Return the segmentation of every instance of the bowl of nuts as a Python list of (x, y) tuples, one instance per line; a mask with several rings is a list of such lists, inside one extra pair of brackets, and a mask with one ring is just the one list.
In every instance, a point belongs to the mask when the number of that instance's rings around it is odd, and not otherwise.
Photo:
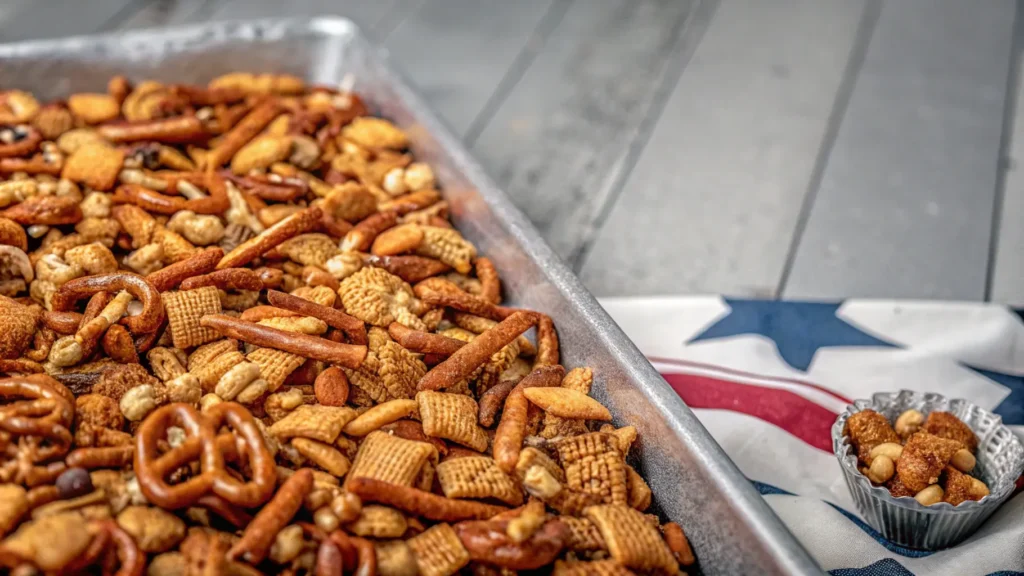
[(867, 523), (892, 543), (916, 549), (933, 550), (952, 546), (967, 538), (1011, 495), (1024, 467), (1024, 447), (998, 416), (962, 399), (948, 399), (940, 394), (903, 391), (874, 394), (871, 400), (857, 400), (839, 415), (832, 429), (833, 447), (858, 510)]

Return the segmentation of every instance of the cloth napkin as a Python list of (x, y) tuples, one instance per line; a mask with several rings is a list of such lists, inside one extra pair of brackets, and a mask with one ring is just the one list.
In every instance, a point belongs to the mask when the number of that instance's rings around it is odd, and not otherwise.
[(849, 300), (839, 303), (814, 303), (738, 300), (713, 297), (607, 298), (600, 302), (661, 373), (819, 564), (836, 576), (955, 575), (959, 576), (1024, 574), (1024, 494), (1016, 493), (973, 536), (953, 548), (932, 552), (909, 549), (890, 543), (860, 519), (832, 450), (830, 429), (842, 409), (854, 400), (871, 398), (872, 393), (905, 389), (936, 392), (952, 398), (964, 398), (1000, 415), (1018, 436), (1024, 438), (1024, 324), (1020, 313), (999, 305), (948, 302)]

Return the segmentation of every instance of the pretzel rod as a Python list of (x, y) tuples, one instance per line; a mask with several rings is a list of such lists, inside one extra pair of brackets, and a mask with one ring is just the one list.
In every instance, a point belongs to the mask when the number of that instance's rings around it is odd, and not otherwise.
[[(449, 307), (464, 312), (494, 320), (500, 321), (510, 316), (514, 310), (493, 304), (480, 297), (464, 292), (448, 281), (437, 278), (430, 278), (416, 285), (415, 292), (425, 303), (438, 307)], [(438, 287), (449, 287), (449, 289), (437, 290)]]
[(82, 220), (83, 215), (77, 198), (68, 196), (41, 196), (37, 195), (29, 198), (22, 202), (0, 212), (0, 216), (24, 225), (61, 225), (74, 224)]
[(365, 501), (378, 502), (427, 519), (442, 522), (453, 522), (477, 519), (484, 520), (509, 509), (507, 507), (466, 500), (456, 500), (414, 488), (395, 484), (367, 477), (349, 478), (346, 487), (348, 491), (357, 495)]
[(278, 533), (295, 515), (301, 507), (305, 498), (313, 488), (313, 471), (304, 467), (296, 472), (282, 484), (270, 502), (264, 506), (247, 526), (240, 539), (228, 552), (227, 557), (232, 560), (242, 559), (252, 564), (258, 564), (265, 558)]
[(501, 302), (501, 289), (500, 278), (495, 267), (489, 258), (481, 257), (475, 261), (476, 274), (481, 283), (482, 289), (480, 296), (482, 299), (492, 304), (497, 305)]
[(275, 99), (266, 99), (247, 114), (225, 134), (218, 145), (210, 151), (206, 158), (206, 166), (209, 170), (218, 168), (233, 157), (235, 153), (262, 131), (279, 113), (282, 109), (281, 104)]
[(534, 366), (556, 365), (560, 363), (559, 342), (556, 330), (552, 320), (548, 315), (540, 314), (537, 329), (537, 353), (534, 360)]
[(221, 176), (233, 182), (245, 191), (265, 200), (280, 202), (290, 202), (303, 196), (308, 190), (308, 186), (305, 181), (297, 178), (282, 179), (278, 182), (261, 175), (243, 176), (236, 175), (229, 171), (220, 171)]
[(12, 174), (18, 172), (24, 172), (31, 175), (47, 174), (53, 176), (59, 176), (63, 168), (63, 162), (49, 162), (42, 154), (38, 154), (30, 158), (0, 158), (0, 174)]
[(132, 462), (134, 451), (134, 446), (129, 446), (79, 448), (69, 453), (65, 461), (67, 466), (83, 468), (89, 470), (103, 468), (112, 468), (117, 469), (122, 468)]
[(513, 341), (537, 322), (537, 314), (520, 311), (514, 313), (477, 337), (455, 352), (446, 360), (435, 366), (422, 377), (417, 384), (417, 390), (439, 390), (453, 386), (471, 374), (480, 366), (487, 362), (493, 354)]
[(256, 236), (243, 243), (227, 254), (217, 265), (217, 269), (232, 268), (240, 267), (261, 256), (268, 251), (288, 239), (316, 228), (322, 216), (322, 210), (318, 207), (314, 206), (288, 216)]
[(478, 401), (478, 421), (480, 425), (489, 428), (494, 422), (495, 417), (504, 404), (508, 396), (518, 384), (520, 380), (503, 380), (483, 393)]
[(524, 389), (534, 387), (559, 387), (565, 372), (561, 365), (539, 367), (521, 380), (509, 394), (505, 401), (503, 412), (493, 439), (493, 456), (499, 467), (507, 473), (511, 473), (515, 468), (521, 450), (528, 418), (529, 402), (523, 393)]
[(380, 256), (372, 255), (366, 258), (366, 264), (384, 269), (410, 283), (415, 283), (451, 270), (450, 266), (436, 259), (422, 256), (409, 255), (389, 256)]
[(207, 273), (215, 269), (216, 265), (222, 258), (224, 253), (220, 247), (211, 247), (196, 253), (184, 260), (169, 265), (145, 277), (160, 293), (176, 287), (186, 279)]
[(128, 316), (121, 320), (135, 335), (151, 332), (158, 328), (164, 317), (164, 309), (159, 292), (154, 285), (141, 276), (126, 271), (112, 274), (103, 274), (78, 278), (64, 283), (52, 298), (52, 305), (54, 310), (62, 311), (70, 309), (78, 300), (102, 291), (108, 292), (126, 290), (143, 303), (143, 310), (138, 316)]
[(334, 364), (338, 364), (350, 368), (358, 368), (366, 357), (367, 351), (366, 346), (362, 346), (338, 343), (322, 338), (305, 334), (285, 331), (222, 315), (206, 315), (200, 321), (202, 326), (212, 328), (227, 337), (232, 338), (262, 347), (271, 348)]
[(77, 312), (67, 311), (45, 311), (41, 317), (42, 325), (57, 333), (65, 335), (72, 334), (76, 331), (82, 320), (82, 314)]
[(151, 141), (175, 144), (201, 142), (208, 138), (209, 134), (199, 119), (194, 116), (180, 116), (172, 118), (131, 122), (127, 121), (107, 123), (96, 128), (99, 134), (108, 140), (115, 143), (125, 143), (145, 141)]
[(342, 251), (348, 251), (367, 252), (375, 239), (379, 234), (392, 227), (398, 223), (399, 214), (393, 210), (384, 212), (378, 212), (364, 219), (355, 225), (345, 236), (341, 244)]
[(225, 268), (202, 275), (189, 278), (183, 281), (180, 286), (181, 290), (186, 291), (208, 286), (214, 286), (223, 290), (238, 290), (259, 291), (263, 289), (263, 284), (256, 272), (247, 268)]
[(342, 311), (315, 303), (309, 300), (274, 290), (268, 290), (267, 298), (271, 305), (306, 316), (311, 316), (323, 320), (327, 325), (341, 330), (347, 334), (362, 333), (365, 340), (365, 325), (362, 321)]
[(412, 329), (393, 321), (388, 327), (388, 331), (391, 337), (403, 347), (414, 352), (426, 354), (434, 354), (445, 357), (450, 356), (467, 344), (463, 341), (439, 334)]

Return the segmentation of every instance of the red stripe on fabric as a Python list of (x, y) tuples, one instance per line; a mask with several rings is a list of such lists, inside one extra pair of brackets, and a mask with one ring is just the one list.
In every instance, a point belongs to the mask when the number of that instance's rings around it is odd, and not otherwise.
[(671, 365), (676, 365), (684, 367), (693, 367), (716, 370), (725, 373), (743, 377), (756, 378), (764, 380), (798, 385), (809, 387), (832, 396), (845, 403), (852, 405), (853, 401), (836, 392), (817, 384), (811, 382), (800, 380), (780, 377), (768, 376), (724, 367), (716, 365), (697, 362), (667, 358), (649, 356), (648, 359), (653, 362)]
[(691, 408), (723, 409), (750, 415), (775, 425), (814, 447), (832, 453), (831, 428), (838, 415), (799, 395), (786, 390), (738, 383), (699, 375), (671, 373), (664, 373), (663, 377)]

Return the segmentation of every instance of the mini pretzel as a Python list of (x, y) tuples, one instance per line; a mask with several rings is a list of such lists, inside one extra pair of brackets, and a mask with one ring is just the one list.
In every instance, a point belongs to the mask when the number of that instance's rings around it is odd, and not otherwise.
[(391, 483), (367, 477), (349, 478), (345, 488), (360, 497), (365, 502), (376, 502), (397, 508), (414, 515), (440, 522), (451, 522), (475, 519), (487, 519), (508, 509), (507, 507), (472, 501), (451, 499), (411, 487)]
[(453, 527), (459, 538), (473, 560), (515, 571), (532, 570), (552, 563), (565, 547), (571, 536), (569, 526), (557, 519), (553, 519), (544, 523), (541, 528), (524, 541), (516, 542), (509, 537), (507, 531), (509, 520), (493, 521), (468, 521), (457, 523)]
[(74, 224), (82, 220), (83, 215), (77, 198), (69, 196), (44, 196), (38, 195), (31, 197), (20, 203), (0, 212), (0, 216), (4, 217), (24, 225), (59, 225)]
[(126, 290), (143, 303), (143, 310), (138, 316), (129, 316), (121, 320), (134, 334), (142, 334), (154, 331), (160, 326), (164, 316), (164, 310), (159, 292), (154, 285), (143, 277), (129, 272), (118, 272), (118, 273), (89, 276), (75, 279), (64, 283), (52, 298), (53, 309), (59, 311), (69, 310), (78, 300), (102, 291), (111, 292)]
[(274, 290), (269, 290), (267, 294), (268, 301), (274, 306), (303, 315), (321, 319), (329, 326), (342, 330), (348, 337), (351, 343), (361, 345), (366, 344), (367, 340), (365, 325), (362, 321), (339, 310), (325, 306), (309, 300)]
[(145, 142), (159, 142), (173, 144), (201, 142), (208, 138), (209, 134), (199, 119), (194, 116), (177, 116), (179, 117), (149, 120), (111, 122), (102, 125), (97, 128), (98, 133), (109, 141), (116, 143)]
[(377, 213), (365, 218), (353, 227), (345, 236), (341, 244), (341, 250), (348, 251), (367, 252), (378, 235), (388, 229), (395, 226), (398, 222), (399, 214), (393, 211)]
[(217, 173), (209, 173), (204, 177), (209, 195), (204, 197), (187, 200), (179, 196), (168, 196), (141, 186), (133, 184), (124, 184), (116, 188), (113, 198), (114, 202), (129, 203), (134, 204), (151, 212), (162, 214), (171, 214), (183, 210), (189, 210), (199, 214), (220, 214), (230, 207), (225, 181)]
[(416, 283), (430, 277), (450, 271), (450, 266), (436, 259), (422, 256), (411, 255), (389, 256), (380, 256), (372, 255), (366, 258), (366, 264), (384, 269), (410, 283)]
[(511, 392), (506, 399), (503, 412), (493, 439), (493, 455), (500, 468), (507, 473), (512, 473), (516, 466), (522, 446), (528, 419), (529, 402), (523, 393), (524, 389), (531, 387), (558, 387), (564, 376), (564, 369), (561, 365), (539, 367), (524, 378)]
[[(244, 507), (259, 507), (273, 494), (276, 483), (276, 470), (273, 458), (252, 415), (241, 405), (230, 402), (221, 402), (201, 414), (188, 404), (170, 404), (157, 409), (144, 420), (137, 431), (134, 466), (143, 493), (150, 502), (169, 509), (178, 509), (193, 505), (204, 495), (213, 493), (233, 504)], [(230, 438), (218, 439), (217, 430), (223, 425), (228, 425), (244, 441), (245, 453), (253, 479), (243, 483), (226, 470), (223, 449), (234, 444)], [(157, 445), (165, 436), (169, 426), (177, 426), (184, 429), (188, 438), (181, 446), (161, 455)], [(199, 457), (201, 473), (177, 484), (168, 485), (165, 478), (178, 467)]]
[(240, 267), (261, 256), (268, 251), (288, 239), (316, 228), (322, 216), (322, 210), (318, 207), (314, 206), (288, 216), (256, 236), (244, 242), (226, 255), (217, 266), (217, 269)]
[(194, 276), (183, 281), (180, 286), (181, 290), (186, 291), (208, 286), (214, 286), (223, 290), (236, 290), (259, 291), (263, 289), (263, 284), (259, 277), (253, 270), (246, 268), (227, 268), (218, 270), (199, 276)]
[(489, 361), (491, 356), (513, 341), (537, 322), (538, 315), (529, 312), (517, 311), (491, 329), (481, 334), (451, 355), (448, 359), (433, 367), (417, 384), (417, 390), (439, 390), (453, 386), (469, 376), (479, 367)]
[(212, 247), (198, 252), (186, 259), (169, 265), (145, 277), (160, 293), (169, 290), (177, 286), (187, 279), (207, 273), (215, 269), (216, 265), (222, 258), (224, 253), (220, 247)]
[(349, 345), (306, 334), (285, 331), (222, 315), (205, 315), (200, 322), (202, 326), (212, 328), (227, 337), (243, 341), (257, 346), (275, 349), (334, 364), (339, 364), (348, 368), (359, 368), (367, 354), (366, 346)]
[(0, 430), (16, 437), (28, 436), (46, 440), (49, 444), (39, 444), (29, 455), (29, 462), (44, 462), (64, 455), (70, 447), (72, 437), (70, 430), (74, 415), (73, 396), (64, 386), (47, 376), (40, 375), (31, 377), (14, 377), (0, 380), (0, 396), (6, 403), (0, 407)]
[(388, 327), (388, 331), (391, 337), (403, 347), (413, 352), (425, 354), (433, 354), (448, 357), (466, 345), (463, 341), (443, 335), (411, 329), (397, 322), (392, 322)]
[(36, 150), (43, 139), (42, 135), (36, 128), (29, 126), (20, 127), (27, 132), (26, 136), (17, 141), (8, 144), (0, 143), (0, 158), (10, 158), (27, 155)]
[(311, 469), (304, 468), (297, 471), (281, 485), (271, 501), (264, 506), (246, 528), (241, 538), (228, 552), (228, 558), (232, 560), (242, 559), (252, 564), (258, 564), (265, 558), (279, 531), (286, 526), (302, 506), (305, 498), (313, 488), (313, 474)]
[[(335, 544), (338, 548), (344, 561), (343, 569), (353, 568), (353, 576), (374, 576), (377, 572), (377, 560), (375, 547), (373, 543), (366, 539), (347, 535), (342, 530), (336, 530), (330, 534), (328, 540)], [(332, 572), (324, 574), (336, 574)], [(317, 567), (319, 571), (319, 561)]]
[(282, 110), (281, 104), (275, 99), (266, 99), (247, 114), (224, 135), (219, 144), (208, 152), (206, 159), (206, 168), (218, 168), (229, 160), (246, 144), (262, 131)]

